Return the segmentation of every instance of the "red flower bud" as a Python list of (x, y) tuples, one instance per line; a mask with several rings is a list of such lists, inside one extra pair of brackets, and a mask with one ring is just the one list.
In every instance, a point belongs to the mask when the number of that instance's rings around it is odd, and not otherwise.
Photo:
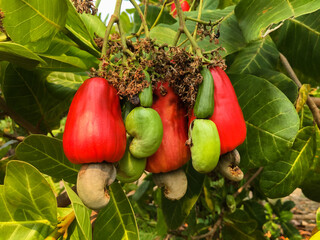
[(70, 107), (66, 122), (63, 138), (63, 149), (68, 159), (73, 163), (79, 164), (104, 161), (109, 162), (115, 162), (120, 160), (125, 153), (126, 145), (126, 132), (122, 118), (120, 104), (116, 89), (108, 83), (106, 79), (97, 77), (88, 79), (81, 85), (74, 97)]
[[(190, 7), (187, 1), (185, 0), (180, 0), (180, 4), (181, 4), (182, 11), (189, 11)], [(171, 12), (174, 18), (177, 16), (177, 12), (176, 7), (174, 2), (171, 6)]]
[(161, 118), (163, 126), (163, 136), (161, 144), (156, 153), (151, 156), (147, 159), (147, 163), (146, 170), (153, 173), (168, 172), (179, 168), (187, 162), (190, 158), (190, 152), (189, 147), (185, 145), (186, 140), (188, 139), (187, 112), (179, 98), (174, 92), (172, 88), (166, 83), (162, 85), (168, 93), (164, 96), (161, 95), (160, 86), (160, 82), (154, 92), (154, 102), (152, 106), (159, 114)]
[[(214, 80), (214, 110), (213, 114), (210, 118), (216, 125), (219, 133), (221, 150), (220, 155), (224, 154), (231, 151), (243, 143), (246, 137), (246, 126), (242, 111), (240, 107), (233, 87), (228, 76), (220, 67), (215, 67), (210, 69), (212, 75)], [(193, 113), (188, 123), (191, 123), (195, 118)]]

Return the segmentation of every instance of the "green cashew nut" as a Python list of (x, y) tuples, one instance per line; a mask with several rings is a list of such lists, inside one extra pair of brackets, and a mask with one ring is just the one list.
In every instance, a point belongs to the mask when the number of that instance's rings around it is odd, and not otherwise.
[(152, 108), (136, 107), (129, 113), (126, 119), (125, 124), (126, 129), (128, 134), (133, 137), (133, 139), (129, 147), (129, 150), (132, 155), (137, 158), (145, 158), (150, 156), (156, 152), (160, 145), (162, 140), (163, 132), (163, 128), (161, 119), (158, 113)]
[(130, 183), (135, 181), (139, 179), (143, 173), (145, 169), (146, 165), (146, 158), (139, 159), (134, 157), (130, 152), (128, 147), (130, 143), (130, 140), (127, 140), (127, 145), (125, 154), (119, 162), (119, 164), (117, 167), (117, 179), (124, 183)]
[(219, 160), (220, 152), (220, 140), (218, 132), (215, 124), (211, 120), (203, 119), (196, 119), (190, 124), (189, 133), (189, 137), (191, 140), (190, 147), (192, 160), (192, 164), (195, 170), (201, 173), (207, 173), (212, 171), (216, 166)]
[(153, 102), (153, 95), (152, 86), (149, 73), (148, 72), (144, 70), (143, 72), (145, 75), (145, 80), (149, 82), (149, 86), (148, 87), (143, 89), (139, 94), (140, 105), (144, 107), (151, 107)]
[(194, 108), (194, 115), (198, 118), (202, 119), (209, 118), (212, 116), (214, 109), (214, 81), (211, 73), (210, 70), (205, 67), (201, 71), (201, 75), (203, 76), (203, 80), (199, 87), (198, 91)]

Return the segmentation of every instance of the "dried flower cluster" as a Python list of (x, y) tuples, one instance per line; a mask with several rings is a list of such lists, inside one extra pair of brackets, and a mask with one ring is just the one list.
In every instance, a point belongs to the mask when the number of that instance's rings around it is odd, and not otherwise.
[[(182, 48), (176, 47), (170, 47), (166, 45), (157, 45), (154, 41), (147, 39), (142, 39), (135, 42), (127, 41), (127, 49), (133, 53), (132, 55), (127, 54), (119, 40), (119, 35), (112, 35), (108, 45), (109, 45), (106, 56), (103, 60), (103, 71), (99, 73), (93, 72), (93, 75), (99, 75), (107, 79), (118, 91), (118, 93), (121, 98), (125, 97), (134, 104), (137, 104), (138, 94), (142, 89), (149, 86), (142, 71), (145, 70), (151, 75), (153, 89), (158, 82), (168, 82), (175, 92), (180, 98), (186, 107), (190, 109), (194, 106), (199, 85), (203, 78), (200, 72), (203, 65), (202, 59), (189, 52)], [(220, 56), (215, 51), (213, 59), (217, 59), (209, 66), (214, 66), (218, 65), (224, 68), (224, 62)]]
[(77, 11), (77, 12), (82, 13), (88, 13), (94, 15), (97, 13), (97, 9), (94, 4), (93, 1), (94, 0), (72, 0), (73, 4), (75, 7)]

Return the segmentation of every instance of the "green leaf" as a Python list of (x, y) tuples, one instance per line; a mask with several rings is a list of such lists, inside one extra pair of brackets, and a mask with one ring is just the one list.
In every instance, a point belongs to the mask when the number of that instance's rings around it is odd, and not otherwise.
[(60, 125), (60, 117), (68, 109), (70, 102), (68, 101), (63, 101), (55, 98), (48, 93), (45, 87), (45, 79), (46, 75), (38, 71), (29, 71), (19, 68), (15, 68), (11, 63), (6, 69), (5, 75), (2, 87), (3, 92), (7, 105), (15, 112), (38, 129), (38, 132), (46, 132)]
[(46, 87), (49, 93), (53, 95), (55, 98), (60, 99), (64, 101), (71, 102), (72, 99), (77, 90), (80, 86), (88, 77), (87, 73), (83, 72), (83, 73), (58, 72), (57, 72), (51, 72), (46, 78)]
[(233, 73), (246, 73), (253, 74), (257, 73), (262, 72), (266, 69), (274, 69), (277, 63), (279, 57), (279, 53), (275, 45), (270, 37), (267, 37), (260, 40), (254, 41), (249, 43), (246, 47), (242, 49), (236, 57), (233, 63), (229, 68), (228, 72)]
[(65, 189), (70, 199), (73, 210), (74, 210), (77, 223), (76, 229), (78, 234), (81, 236), (80, 239), (87, 240), (91, 240), (92, 238), (92, 230), (91, 226), (90, 219), (91, 210), (90, 210), (83, 204), (81, 200), (75, 192), (65, 183), (64, 182)]
[(15, 43), (9, 42), (0, 42), (0, 60), (8, 61), (15, 64), (28, 69), (36, 67), (40, 62), (44, 62), (39, 56), (31, 51), (27, 48), (21, 45)]
[(288, 77), (284, 74), (276, 71), (265, 69), (262, 70), (264, 71), (257, 72), (256, 75), (267, 80), (274, 85), (285, 94), (293, 104), (296, 100), (298, 96), (298, 89), (297, 85), (293, 82), (293, 80)]
[(310, 170), (320, 174), (320, 132), (317, 126), (316, 128), (316, 151), (315, 156), (313, 162), (313, 163)]
[(40, 55), (45, 62), (46, 63), (39, 64), (39, 66), (38, 67), (44, 70), (53, 71), (67, 71), (71, 72), (78, 71), (89, 70), (90, 68), (81, 58), (70, 56), (55, 56), (42, 54)]
[(4, 189), (6, 187), (0, 184), (0, 235), (2, 239), (12, 239), (41, 240), (45, 238), (53, 229), (50, 223), (47, 219), (39, 217), (40, 216), (24, 209), (17, 208), (6, 201)]
[(257, 222), (248, 215), (245, 211), (238, 209), (234, 212), (234, 213), (230, 214), (225, 217), (225, 225), (223, 229), (222, 230), (222, 235), (224, 240), (235, 239), (234, 237), (237, 236), (236, 239), (239, 240), (249, 240), (264, 239), (259, 233), (259, 231), (255, 231), (257, 227)]
[[(203, 2), (203, 6), (202, 11), (209, 10), (214, 10), (218, 8), (218, 5), (222, 2), (218, 0), (204, 0)], [(226, 5), (225, 7), (227, 7)]]
[(315, 172), (311, 170), (309, 170), (305, 178), (300, 187), (302, 191), (305, 196), (313, 201), (318, 202), (320, 202), (320, 193), (318, 190), (320, 187), (320, 173)]
[(298, 132), (299, 126), (299, 118), (292, 103), (288, 99), (280, 90), (266, 80), (250, 75), (234, 75), (230, 74), (229, 76), (236, 92), (240, 106), (243, 112), (247, 128), (247, 137), (243, 144), (238, 147), (241, 157), (241, 161), (240, 165), (246, 168), (265, 166), (275, 162), (282, 158), (284, 153), (289, 151)]
[(99, 37), (104, 37), (106, 29), (106, 27), (105, 25), (97, 15), (87, 14), (88, 13), (83, 13), (79, 15), (87, 28), (92, 38), (95, 38), (95, 34)]
[(161, 206), (165, 220), (169, 229), (175, 229), (182, 225), (189, 214), (194, 205), (198, 199), (201, 192), (202, 187), (204, 180), (204, 174), (201, 174), (194, 170), (190, 160), (186, 168), (186, 173), (188, 182), (188, 186), (186, 194), (179, 200), (171, 201), (164, 197), (162, 193)]
[(174, 43), (174, 37), (176, 33), (176, 30), (174, 30), (165, 25), (157, 25), (157, 26), (150, 30), (150, 38), (155, 39), (155, 42), (158, 44), (167, 44), (171, 47)]
[(15, 42), (25, 46), (36, 52), (43, 52), (47, 50), (52, 40), (58, 31), (62, 31), (66, 22), (67, 6), (65, 0), (9, 0), (0, 0), (0, 6), (5, 15), (3, 22), (5, 28), (11, 39)]
[(55, 138), (39, 135), (34, 134), (27, 137), (20, 143), (16, 149), (16, 154), (19, 159), (29, 163), (33, 165), (40, 171), (48, 175), (58, 179), (63, 179), (68, 182), (76, 183), (77, 175), (80, 165), (73, 164), (67, 159), (63, 151), (62, 141)]
[(124, 239), (128, 240), (132, 240), (139, 239), (137, 223), (134, 214), (133, 210), (130, 203), (122, 189), (120, 185), (116, 182), (109, 186), (110, 201), (106, 207), (99, 211), (98, 217), (95, 222), (94, 235), (94, 240), (103, 240), (107, 239), (118, 240)]
[(260, 178), (260, 186), (265, 195), (270, 198), (278, 198), (286, 196), (293, 192), (303, 181), (307, 175), (308, 171), (305, 171), (311, 166), (315, 151), (315, 132), (314, 127), (307, 127), (300, 130), (295, 140), (291, 150), (288, 154), (279, 159), (276, 163), (266, 166), (263, 171)]
[(37, 219), (45, 219), (52, 224), (57, 224), (57, 204), (56, 199), (51, 189), (49, 184), (37, 169), (31, 165), (27, 163), (21, 161), (17, 161), (13, 160), (15, 161), (10, 161), (7, 165), (6, 174), (4, 184), (4, 190), (5, 198), (9, 203), (17, 208), (27, 210), (33, 213), (32, 214), (37, 216)]
[(320, 74), (320, 69), (318, 64), (320, 61), (320, 45), (318, 44), (320, 36), (320, 10), (311, 14), (306, 15), (293, 19), (288, 19), (279, 30), (272, 34), (272, 37), (276, 44), (280, 52), (284, 54), (295, 71), (299, 79), (303, 83), (310, 83), (317, 87), (319, 84), (318, 78)]
[(267, 29), (270, 24), (278, 23), (283, 20), (287, 19), (291, 17), (295, 17), (316, 11), (320, 8), (320, 2), (316, 0), (293, 0), (289, 1), (285, 0), (272, 0), (268, 1), (262, 0), (243, 0), (235, 7), (235, 13), (239, 22), (239, 24), (248, 43), (249, 41), (255, 40), (263, 36)]
[(101, 54), (94, 48), (95, 44), (93, 40), (93, 36), (91, 36), (85, 24), (80, 16), (80, 14), (78, 13), (70, 0), (68, 0), (67, 2), (66, 0), (68, 7), (68, 11), (67, 15), (66, 26), (65, 26), (68, 32), (66, 35), (73, 40), (77, 39), (77, 44), (88, 49), (90, 49), (90, 52), (96, 56), (98, 56)]
[(251, 218), (256, 220), (259, 228), (262, 228), (263, 225), (266, 221), (266, 217), (265, 210), (262, 204), (259, 203), (253, 200), (248, 200), (243, 202), (245, 211)]

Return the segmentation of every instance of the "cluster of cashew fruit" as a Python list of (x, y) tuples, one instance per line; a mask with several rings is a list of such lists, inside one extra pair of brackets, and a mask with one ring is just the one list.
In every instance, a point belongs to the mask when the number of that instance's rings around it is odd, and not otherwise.
[[(233, 88), (228, 77), (223, 70), (217, 67), (209, 69), (204, 67), (201, 72), (203, 80), (199, 88), (193, 112), (188, 121), (188, 111), (168, 83), (158, 82), (153, 90), (151, 84), (139, 94), (139, 106), (129, 108), (124, 106), (122, 115), (119, 97), (116, 90), (106, 79), (97, 77), (88, 79), (82, 84), (75, 95), (70, 107), (63, 137), (63, 148), (68, 159), (74, 164), (83, 164), (78, 174), (77, 191), (84, 204), (91, 209), (98, 210), (106, 206), (109, 201), (109, 197), (106, 187), (112, 183), (116, 178), (123, 183), (137, 181), (145, 170), (152, 173), (155, 184), (160, 187), (165, 186), (164, 195), (173, 201), (182, 198), (187, 191), (187, 176), (181, 167), (191, 159), (194, 168), (201, 173), (208, 173), (217, 167), (221, 174), (231, 180), (238, 181), (242, 179), (244, 173), (237, 167), (241, 158), (235, 148), (243, 142), (246, 136), (246, 126)], [(145, 79), (150, 82), (149, 72), (144, 71)]]

